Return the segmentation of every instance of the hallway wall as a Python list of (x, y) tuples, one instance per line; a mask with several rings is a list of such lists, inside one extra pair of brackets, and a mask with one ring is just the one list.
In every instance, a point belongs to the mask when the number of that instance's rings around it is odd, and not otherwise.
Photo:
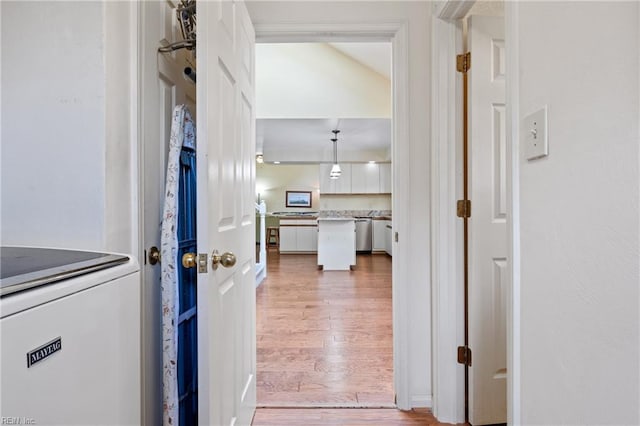
[(639, 304), (639, 133), (640, 73), (639, 52), (640, 4), (636, 2), (520, 2), (517, 7), (519, 38), (520, 120), (543, 105), (548, 104), (549, 157), (528, 162), (520, 151), (521, 247), (521, 305), (522, 424), (638, 424), (640, 420), (638, 408), (640, 379)]
[(136, 164), (135, 135), (132, 137), (131, 90), (135, 74), (130, 65), (131, 49), (135, 48), (129, 30), (132, 6), (126, 2), (20, 2), (4, 1), (0, 3), (2, 24), (2, 101), (1, 215), (0, 238), (3, 245), (33, 245), (135, 253), (137, 218), (133, 178)]
[(104, 118), (105, 76), (103, 50), (103, 9), (101, 3), (82, 3), (26, 2), (2, 2), (2, 152), (2, 244), (20, 244), (100, 249), (104, 247), (104, 238), (105, 122)]

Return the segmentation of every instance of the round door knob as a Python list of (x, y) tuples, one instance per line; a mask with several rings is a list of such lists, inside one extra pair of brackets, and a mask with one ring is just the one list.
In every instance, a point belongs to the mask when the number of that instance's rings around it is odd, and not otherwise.
[(218, 265), (222, 265), (223, 267), (228, 268), (233, 267), (236, 263), (236, 256), (231, 252), (226, 252), (221, 255), (215, 249), (212, 254), (212, 268), (217, 270)]
[(185, 253), (182, 258), (182, 264), (184, 268), (193, 268), (197, 265), (196, 259), (197, 257), (195, 253)]
[(149, 249), (148, 260), (151, 265), (155, 265), (160, 262), (161, 258), (161, 254), (159, 249), (155, 246), (153, 246)]

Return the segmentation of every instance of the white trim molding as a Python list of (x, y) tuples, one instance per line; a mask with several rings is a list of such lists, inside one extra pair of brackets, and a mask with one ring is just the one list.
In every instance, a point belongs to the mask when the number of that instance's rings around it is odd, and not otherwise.
[(411, 406), (414, 407), (423, 407), (432, 408), (433, 406), (432, 396), (430, 395), (413, 395), (411, 398)]
[(463, 19), (469, 12), (477, 0), (445, 0), (436, 2), (434, 6), (434, 17), (444, 20), (453, 21)]
[(519, 6), (517, 2), (505, 2), (505, 43), (506, 65), (506, 84), (507, 146), (506, 150), (507, 164), (507, 208), (508, 225), (507, 230), (508, 258), (508, 280), (511, 284), (507, 286), (507, 414), (508, 425), (521, 424), (521, 361), (520, 320), (521, 316), (520, 289), (520, 199), (519, 134), (519, 54), (518, 43), (519, 39), (518, 16), (518, 10)]
[[(403, 164), (403, 167), (393, 167), (393, 191), (394, 231), (403, 236), (409, 236), (409, 213), (405, 206), (409, 205), (410, 140), (409, 117), (410, 113), (409, 92), (409, 62), (408, 47), (409, 41), (408, 26), (406, 22), (361, 23), (353, 22), (316, 24), (302, 23), (255, 23), (256, 42), (316, 42), (339, 41), (391, 41), (393, 52), (393, 141), (392, 161), (396, 164)], [(396, 394), (396, 404), (398, 408), (406, 410), (416, 407), (431, 406), (431, 397), (422, 395), (411, 395), (409, 330), (411, 329), (410, 312), (411, 297), (408, 272), (411, 268), (408, 244), (408, 238), (400, 238), (393, 248), (393, 311), (394, 383)]]
[(461, 108), (462, 86), (460, 74), (456, 70), (455, 55), (462, 51), (462, 27), (460, 21), (442, 20), (435, 11), (432, 17), (432, 144), (431, 167), (432, 186), (431, 195), (432, 225), (432, 313), (433, 317), (432, 332), (434, 414), (441, 422), (464, 423), (464, 367), (457, 363), (457, 347), (462, 344), (464, 336), (463, 286), (462, 263), (462, 222), (456, 217), (456, 200), (461, 198), (461, 139), (462, 131)]

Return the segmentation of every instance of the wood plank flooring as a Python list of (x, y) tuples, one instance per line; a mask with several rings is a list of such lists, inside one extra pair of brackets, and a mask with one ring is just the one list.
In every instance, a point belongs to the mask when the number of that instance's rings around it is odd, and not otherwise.
[[(394, 407), (392, 351), (391, 258), (385, 255), (358, 255), (356, 269), (352, 271), (321, 271), (317, 268), (315, 255), (280, 255), (273, 248), (267, 253), (268, 261), (267, 278), (257, 290), (257, 402), (259, 407)], [(329, 416), (328, 412), (303, 411), (300, 416)]]
[(298, 426), (303, 425), (308, 426), (343, 425), (341, 426), (358, 425), (410, 426), (427, 425), (440, 425), (428, 409), (418, 409), (406, 412), (394, 409), (365, 409), (361, 408), (351, 409), (337, 409), (309, 408), (305, 409), (293, 408), (263, 408), (257, 410), (253, 420), (252, 426), (282, 426), (293, 425)]

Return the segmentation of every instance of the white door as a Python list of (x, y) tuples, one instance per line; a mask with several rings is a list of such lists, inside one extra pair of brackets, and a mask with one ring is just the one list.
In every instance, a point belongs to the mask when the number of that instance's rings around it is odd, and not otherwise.
[(140, 11), (143, 24), (141, 51), (141, 105), (143, 180), (143, 246), (145, 250), (143, 264), (142, 317), (143, 401), (143, 424), (162, 424), (162, 368), (160, 272), (160, 264), (150, 265), (148, 255), (151, 247), (160, 247), (160, 235), (165, 185), (165, 179), (172, 113), (174, 106), (178, 104), (187, 104), (195, 120), (195, 85), (183, 79), (184, 67), (194, 62), (192, 54), (184, 49), (173, 53), (163, 54), (157, 52), (158, 47), (181, 39), (175, 16), (175, 2), (169, 1), (140, 2)]
[(472, 205), (470, 222), (469, 307), (469, 337), (472, 359), (470, 370), (469, 415), (473, 425), (505, 423), (507, 418), (506, 385), (506, 293), (507, 240), (506, 225), (506, 165), (504, 35), (503, 18), (479, 16), (472, 16), (469, 21), (469, 45), (471, 54), (470, 83), (470, 189)]
[[(198, 3), (197, 53), (198, 67), (198, 116), (197, 127), (198, 149), (198, 253), (209, 253), (209, 273), (198, 275), (198, 341), (199, 423), (205, 425), (250, 425), (256, 403), (255, 292), (255, 213), (254, 209), (255, 153), (254, 70), (254, 31), (244, 2), (219, 0)], [(211, 267), (211, 254), (216, 249), (220, 255), (232, 252), (236, 260), (234, 265)]]

